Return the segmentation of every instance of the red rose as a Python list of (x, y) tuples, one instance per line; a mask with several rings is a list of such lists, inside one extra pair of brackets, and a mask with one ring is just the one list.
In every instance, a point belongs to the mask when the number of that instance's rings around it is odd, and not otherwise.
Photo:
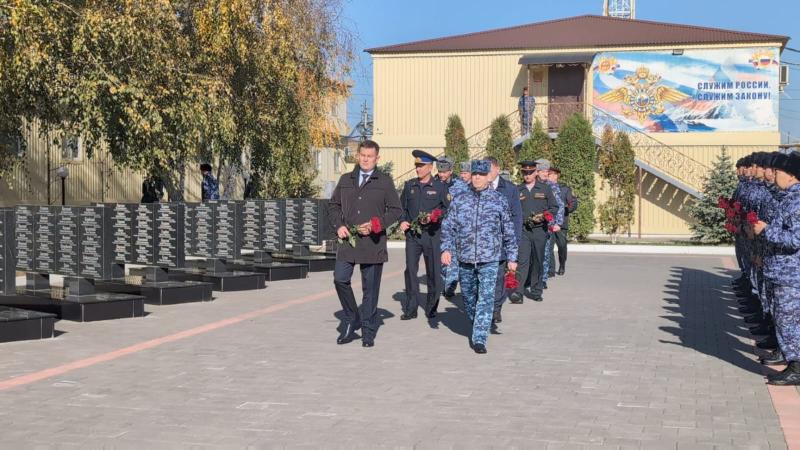
[(371, 228), (371, 232), (374, 234), (380, 234), (383, 230), (380, 221), (381, 220), (377, 217), (372, 217), (370, 221)]
[(726, 222), (724, 226), (727, 231), (733, 234), (734, 233), (736, 232), (736, 226), (730, 222)]
[(733, 219), (736, 215), (736, 211), (735, 211), (732, 209), (727, 209), (726, 208), (725, 213), (726, 218), (731, 219)]
[(728, 209), (730, 205), (729, 201), (723, 197), (721, 195), (718, 200), (718, 207), (724, 209)]
[(519, 286), (518, 280), (516, 278), (516, 272), (512, 271), (507, 271), (505, 275), (504, 281), (504, 285), (505, 289), (514, 290), (518, 288)]
[(752, 211), (751, 211), (747, 213), (746, 218), (747, 223), (751, 225), (755, 225), (759, 220), (759, 219), (756, 212)]
[(543, 214), (544, 219), (549, 222), (553, 221), (553, 216), (549, 211), (545, 211)]
[(438, 223), (442, 215), (442, 210), (438, 208), (435, 208), (430, 214), (430, 222), (433, 223)]
[(742, 207), (741, 203), (739, 201), (735, 201), (734, 203), (733, 201), (733, 206), (734, 210), (738, 212), (741, 211)]

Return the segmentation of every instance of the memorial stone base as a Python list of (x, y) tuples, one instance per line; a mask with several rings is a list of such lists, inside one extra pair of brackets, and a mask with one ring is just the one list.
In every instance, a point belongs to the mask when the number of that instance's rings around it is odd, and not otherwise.
[[(7, 342), (25, 340), (32, 340), (50, 338), (54, 337), (54, 324), (57, 319), (55, 314), (27, 310), (4, 306), (0, 306), (0, 342)], [(0, 296), (0, 302), (7, 300), (14, 301), (15, 296)]]
[(145, 303), (160, 305), (212, 301), (212, 283), (196, 281), (175, 281), (168, 278), (169, 273), (164, 269), (156, 267), (130, 269), (131, 275), (123, 278), (103, 281), (98, 281), (96, 285), (99, 290), (109, 292), (142, 295), (145, 299)]
[(24, 290), (12, 300), (6, 301), (3, 305), (19, 308), (53, 314), (59, 319), (82, 322), (139, 317), (144, 317), (144, 297), (137, 295), (121, 294), (98, 292), (92, 294), (78, 295), (70, 295), (67, 288), (55, 287), (49, 289), (31, 290)]
[(303, 264), (307, 265), (309, 272), (320, 272), (333, 271), (335, 267), (336, 257), (335, 255), (327, 254), (318, 254), (314, 253), (304, 256), (299, 256), (287, 253), (273, 253), (274, 261)]
[[(269, 282), (285, 280), (303, 279), (307, 278), (308, 272), (308, 264), (277, 261), (256, 261), (249, 255), (244, 255), (242, 260), (227, 261), (227, 267), (236, 271), (255, 272), (264, 275), (265, 281)], [(194, 260), (192, 261), (187, 261), (187, 265), (194, 269), (200, 269), (205, 266), (203, 260)]]

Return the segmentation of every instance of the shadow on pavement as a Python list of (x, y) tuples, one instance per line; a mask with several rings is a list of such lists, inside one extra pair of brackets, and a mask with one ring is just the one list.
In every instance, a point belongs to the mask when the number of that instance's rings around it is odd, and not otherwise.
[(672, 267), (671, 278), (665, 286), (664, 310), (669, 314), (660, 316), (674, 322), (677, 326), (664, 326), (659, 328), (673, 335), (677, 341), (659, 340), (663, 343), (683, 346), (722, 360), (753, 373), (762, 374), (762, 366), (748, 355), (753, 353), (753, 346), (749, 341), (752, 337), (737, 310), (738, 304), (730, 285), (734, 272), (720, 268), (716, 273), (685, 267)]

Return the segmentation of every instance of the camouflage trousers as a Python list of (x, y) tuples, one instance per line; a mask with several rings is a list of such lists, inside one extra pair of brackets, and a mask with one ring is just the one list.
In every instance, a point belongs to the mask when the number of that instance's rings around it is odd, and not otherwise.
[(544, 260), (543, 269), (542, 282), (546, 283), (549, 277), (550, 270), (551, 264), (555, 264), (554, 257), (554, 248), (551, 244), (554, 239), (553, 233), (548, 231), (547, 238), (545, 244), (545, 256)]
[(460, 263), (459, 268), (459, 278), (464, 306), (468, 318), (473, 322), (472, 339), (472, 344), (486, 344), (490, 330), (493, 316), (495, 297), (495, 287), (499, 266), (497, 262), (486, 262), (488, 263), (470, 264)]
[(775, 324), (779, 346), (784, 355), (785, 359), (789, 362), (795, 362), (800, 361), (800, 287), (796, 286), (788, 286), (774, 285), (774, 292), (775, 294), (773, 307)]
[[(442, 265), (442, 270), (443, 288), (445, 293), (449, 289), (454, 291), (458, 283), (459, 275), (459, 268), (458, 264), (451, 264), (448, 266)], [(452, 261), (458, 261), (456, 252), (452, 252)]]

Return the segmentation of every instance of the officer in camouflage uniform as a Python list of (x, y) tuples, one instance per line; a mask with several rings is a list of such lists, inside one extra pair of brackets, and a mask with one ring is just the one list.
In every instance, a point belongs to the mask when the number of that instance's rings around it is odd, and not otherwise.
[[(787, 156), (777, 152), (773, 152), (765, 165), (765, 179), (768, 183), (769, 190), (772, 195), (772, 200), (766, 207), (762, 208), (762, 215), (760, 219), (767, 223), (773, 223), (779, 215), (779, 206), (785, 195), (785, 191), (781, 190), (775, 183), (775, 169), (783, 167)], [(762, 270), (764, 286), (763, 290), (764, 296), (765, 314), (774, 319), (774, 291), (776, 271), (774, 247), (768, 243), (763, 233), (757, 236), (763, 249)], [(774, 349), (774, 351), (760, 359), (762, 364), (771, 365), (786, 364), (783, 354), (778, 347), (777, 336), (773, 326), (770, 335), (757, 344), (762, 348)]]
[[(448, 194), (450, 202), (459, 195), (469, 191), (470, 187), (469, 182), (465, 182), (463, 174), (469, 174), (468, 180), (471, 179), (471, 165), (470, 161), (460, 163), (460, 176), (453, 179), (453, 183), (449, 189)], [(443, 266), (444, 286), (444, 296), (449, 299), (455, 295), (455, 290), (457, 286), (459, 269), (456, 265), (451, 264), (450, 266)], [(454, 249), (452, 255), (452, 259), (456, 261), (458, 260), (456, 249)]]
[[(494, 311), (495, 286), (501, 252), (505, 251), (509, 270), (516, 270), (518, 249), (508, 204), (503, 194), (488, 188), (490, 165), (487, 161), (480, 160), (471, 162), (472, 185), (469, 191), (460, 195), (453, 199), (442, 227), (442, 263), (446, 265), (457, 264), (466, 313), (473, 324), (471, 343), (476, 353), (487, 353), (486, 345)], [(458, 259), (454, 260), (451, 256), (457, 251)]]
[(760, 221), (754, 226), (754, 233), (759, 234), (763, 233), (766, 241), (771, 247), (770, 253), (773, 259), (774, 293), (774, 317), (779, 345), (788, 364), (785, 370), (777, 374), (768, 376), (768, 383), (778, 385), (800, 385), (800, 179), (800, 155), (793, 153), (786, 158), (781, 167), (776, 170), (776, 185), (787, 193), (779, 205), (777, 216), (772, 223)]

